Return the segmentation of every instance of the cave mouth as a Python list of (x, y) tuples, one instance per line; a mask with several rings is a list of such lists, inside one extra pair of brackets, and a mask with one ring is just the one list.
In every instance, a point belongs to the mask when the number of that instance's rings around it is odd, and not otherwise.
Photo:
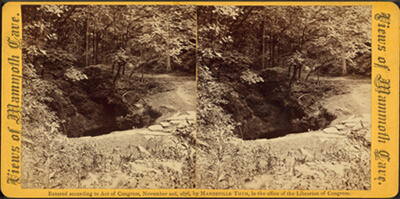
[[(245, 140), (249, 140), (266, 139), (272, 139), (287, 136), (285, 135), (291, 134), (302, 133), (307, 132), (308, 129), (295, 130), (291, 129), (287, 130), (281, 129), (283, 130), (278, 130), (266, 132), (261, 133), (256, 137), (251, 138), (245, 137), (241, 139)], [(328, 125), (322, 126), (319, 128), (314, 129), (308, 128), (311, 130), (317, 130), (325, 127), (330, 124), (326, 124)]]
[[(283, 137), (289, 134), (302, 133), (310, 131), (315, 131), (328, 127), (333, 120), (337, 118), (334, 114), (327, 112), (326, 109), (323, 109), (322, 113), (318, 115), (318, 118), (312, 118), (308, 120), (303, 122), (301, 126), (293, 127), (295, 126), (287, 127), (283, 127), (283, 128), (271, 131), (263, 132), (259, 134), (255, 137), (244, 137), (241, 139), (246, 140), (269, 139), (280, 138), (278, 137)], [(249, 132), (247, 133), (251, 133), (253, 132)]]
[[(87, 131), (84, 132), (82, 136), (82, 137), (89, 136), (93, 137), (103, 135), (108, 134), (112, 132), (120, 130), (120, 129), (116, 128), (115, 126), (110, 126), (112, 127), (104, 127), (91, 130)], [(129, 130), (127, 129), (121, 129), (122, 130)]]
[(276, 131), (270, 131), (261, 133), (257, 136), (255, 137), (242, 137), (243, 140), (250, 140), (267, 139), (272, 139), (276, 138), (283, 137), (289, 134), (301, 133), (305, 132), (301, 130), (294, 131), (296, 130), (274, 130)]
[[(128, 114), (124, 115), (116, 114), (116, 109), (112, 109), (108, 108), (107, 112), (115, 114), (108, 114), (108, 117), (100, 118), (95, 122), (99, 127), (88, 130), (83, 131), (80, 135), (72, 135), (70, 134), (66, 137), (84, 137), (89, 136), (94, 137), (103, 135), (111, 133), (115, 131), (120, 131), (136, 129), (140, 128), (144, 128), (153, 124), (154, 124), (157, 119), (162, 116), (162, 113), (151, 107), (147, 106), (144, 110), (139, 113), (133, 114)], [(118, 108), (115, 105), (114, 108)]]
[[(308, 131), (306, 130), (277, 130), (272, 132), (264, 133), (260, 134), (260, 136), (254, 139), (250, 139), (252, 140), (261, 139), (272, 139), (276, 138), (283, 137), (290, 134), (303, 133)], [(314, 130), (319, 130), (317, 129), (311, 129)], [(323, 128), (322, 126), (321, 128)]]

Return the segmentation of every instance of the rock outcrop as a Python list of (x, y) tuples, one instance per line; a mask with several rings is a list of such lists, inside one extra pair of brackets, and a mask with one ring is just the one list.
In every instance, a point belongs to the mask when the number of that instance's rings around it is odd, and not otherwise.
[(357, 134), (357, 136), (361, 136), (367, 141), (367, 145), (371, 143), (371, 115), (369, 114), (364, 114), (364, 115), (356, 117), (357, 116), (352, 116), (349, 118), (340, 122), (337, 124), (330, 127), (324, 129), (323, 132), (329, 134), (337, 134), (350, 136), (352, 134)]
[(186, 126), (194, 125), (196, 118), (196, 112), (194, 111), (188, 111), (184, 112), (179, 112), (167, 118), (163, 121), (158, 124), (154, 124), (148, 127), (149, 131), (162, 132), (173, 132), (174, 129), (180, 129), (188, 127)]

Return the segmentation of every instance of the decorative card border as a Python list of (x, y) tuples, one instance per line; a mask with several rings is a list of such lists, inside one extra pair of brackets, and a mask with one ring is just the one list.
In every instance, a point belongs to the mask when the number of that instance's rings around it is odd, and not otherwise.
[[(3, 7), (2, 36), (2, 53), (1, 136), (1, 190), (6, 197), (71, 197), (69, 193), (75, 193), (84, 197), (211, 197), (284, 197), (288, 198), (303, 197), (323, 198), (334, 197), (346, 198), (363, 197), (393, 197), (398, 194), (399, 170), (399, 56), (400, 39), (399, 28), (400, 20), (399, 8), (394, 3), (384, 2), (89, 2), (8, 2)], [(21, 129), (21, 101), (22, 77), (22, 52), (21, 48), (22, 38), (21, 5), (30, 5), (32, 4), (74, 4), (78, 5), (91, 4), (103, 4), (108, 5), (117, 4), (176, 5), (186, 4), (197, 5), (231, 5), (254, 6), (272, 5), (323, 6), (333, 5), (338, 6), (349, 6), (353, 5), (372, 6), (372, 125), (371, 162), (371, 190), (363, 191), (353, 190), (349, 191), (345, 190), (215, 190), (193, 189), (143, 189), (21, 189), (19, 182), (21, 174), (21, 137), (24, 133)]]

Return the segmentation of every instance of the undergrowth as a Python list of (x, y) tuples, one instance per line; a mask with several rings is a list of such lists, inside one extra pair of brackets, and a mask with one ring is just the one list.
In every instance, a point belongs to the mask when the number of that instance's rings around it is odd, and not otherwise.
[[(24, 64), (24, 75), (27, 77), (23, 79), (22, 124), (22, 166), (21, 187), (45, 189), (50, 188), (178, 188), (194, 188), (195, 155), (194, 151), (194, 125), (181, 129), (177, 129), (169, 139), (155, 138), (145, 143), (149, 144), (142, 146), (129, 145), (124, 148), (115, 148), (110, 150), (95, 142), (69, 138), (61, 133), (64, 129), (64, 121), (59, 118), (56, 113), (49, 108), (47, 104), (53, 100), (50, 96), (50, 92), (60, 92), (55, 84), (48, 80), (44, 80), (38, 77), (32, 65)], [(176, 169), (175, 164), (181, 167)]]

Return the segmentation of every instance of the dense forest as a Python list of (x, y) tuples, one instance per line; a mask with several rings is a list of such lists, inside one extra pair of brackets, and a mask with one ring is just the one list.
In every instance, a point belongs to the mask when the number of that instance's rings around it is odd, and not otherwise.
[(23, 41), (22, 144), (22, 173), (21, 184), (23, 188), (142, 188), (273, 189), (370, 189), (370, 101), (371, 49), (371, 7), (353, 6), (211, 6), (171, 5), (22, 5)]
[[(348, 87), (352, 84), (363, 86), (363, 95), (368, 96), (369, 88), (367, 83), (371, 73), (371, 8), (357, 6), (197, 6), (198, 33), (198, 113), (198, 151), (197, 168), (198, 184), (199, 188), (238, 189), (368, 189), (369, 180), (368, 168), (370, 150), (367, 143), (363, 151), (354, 154), (363, 154), (363, 159), (358, 161), (357, 165), (346, 171), (358, 174), (354, 179), (351, 174), (340, 175), (340, 180), (328, 183), (325, 178), (334, 178), (332, 173), (323, 177), (311, 172), (327, 172), (330, 168), (310, 168), (309, 163), (332, 161), (340, 161), (337, 157), (327, 155), (337, 150), (349, 156), (351, 146), (343, 145), (343, 150), (340, 143), (354, 138), (350, 135), (337, 140), (332, 138), (324, 142), (318, 139), (323, 136), (322, 129), (335, 125), (361, 111), (356, 109), (352, 112), (348, 109), (361, 103), (354, 102), (349, 98), (347, 102), (339, 99), (355, 96), (358, 88)], [(364, 124), (365, 130), (353, 129), (352, 133), (358, 132), (360, 143), (364, 143), (363, 135), (368, 135), (368, 129)], [(312, 134), (299, 134), (298, 142), (292, 142), (285, 134), (309, 132)], [(291, 160), (296, 166), (289, 166)], [(289, 167), (289, 172), (282, 169)], [(267, 140), (278, 137), (282, 139)], [(345, 162), (354, 160), (346, 158)], [(306, 158), (305, 154), (313, 154)], [(371, 110), (369, 105), (365, 110)], [(345, 131), (347, 127), (339, 131)]]
[[(139, 84), (135, 81), (143, 81), (143, 72), (159, 72), (182, 71), (194, 74), (195, 70), (195, 24), (193, 11), (186, 6), (159, 6), (155, 7), (149, 6), (66, 6), (47, 5), (45, 6), (29, 6), (23, 7), (24, 38), (24, 46), (23, 51), (25, 64), (26, 86), (38, 91), (57, 100), (45, 99), (53, 110), (57, 111), (61, 120), (66, 120), (62, 131), (70, 136), (80, 136), (85, 132), (80, 129), (87, 131), (98, 129), (85, 129), (77, 123), (84, 122), (84, 118), (67, 117), (75, 110), (63, 110), (66, 104), (72, 103), (83, 116), (90, 115), (98, 120), (110, 121), (106, 116), (120, 117), (120, 126), (145, 125), (149, 123), (145, 121), (133, 121), (134, 118), (126, 118), (129, 109), (123, 103), (123, 96), (130, 89), (137, 89), (136, 93), (145, 92), (155, 87), (155, 82), (143, 83), (142, 87), (129, 88), (128, 84)], [(70, 100), (66, 100), (65, 95), (57, 92), (57, 87), (65, 92)], [(81, 99), (89, 96), (90, 100), (83, 104)], [(38, 82), (31, 83), (36, 77), (44, 82)], [(131, 78), (135, 74), (139, 74), (142, 78)], [(99, 129), (105, 128), (103, 123)], [(47, 85), (45, 81), (52, 81)], [(108, 114), (102, 115), (105, 110)], [(36, 119), (36, 114), (31, 116)], [(29, 103), (25, 107), (31, 107)], [(138, 96), (127, 96), (133, 98)]]
[[(320, 76), (339, 76), (354, 75), (370, 77), (371, 71), (371, 49), (370, 10), (363, 7), (316, 7), (312, 6), (266, 7), (211, 7), (198, 7), (198, 35), (199, 83), (199, 103), (203, 102), (202, 98), (223, 98), (210, 103), (224, 109), (232, 115), (235, 122), (241, 124), (240, 128), (236, 125), (236, 133), (244, 138), (257, 138), (263, 133), (295, 131), (303, 131), (309, 128), (317, 129), (326, 125), (325, 121), (311, 121), (320, 118), (319, 114), (324, 114), (327, 119), (329, 115), (318, 107), (313, 108), (320, 113), (311, 112), (307, 113), (308, 106), (313, 106), (316, 98), (328, 95), (330, 91), (335, 92), (333, 87), (319, 81)], [(214, 88), (208, 87), (209, 81), (213, 81), (221, 85)], [(203, 107), (210, 104), (200, 104), (200, 115)], [(229, 101), (230, 105), (223, 105), (224, 100)]]
[[(194, 183), (191, 170), (194, 166), (193, 162), (187, 161), (188, 155), (169, 144), (161, 144), (160, 148), (146, 146), (147, 141), (137, 138), (126, 138), (113, 146), (108, 146), (112, 139), (105, 144), (100, 141), (84, 141), (73, 137), (90, 136), (97, 136), (116, 131), (146, 128), (156, 122), (158, 118), (180, 111), (179, 107), (167, 106), (168, 102), (154, 102), (151, 97), (161, 93), (182, 93), (192, 89), (195, 98), (196, 25), (195, 6), (96, 5), (32, 5), (22, 6), (23, 34), (23, 98), (22, 111), (23, 121), (22, 130), (24, 134), (23, 143), (23, 187), (34, 188), (61, 188), (84, 187), (82, 180), (90, 176), (88, 172), (98, 171), (97, 175), (106, 180), (104, 168), (108, 168), (106, 161), (113, 159), (111, 172), (115, 179), (116, 172), (121, 172), (135, 160), (154, 158), (147, 156), (154, 152), (160, 160), (164, 158), (184, 165), (188, 174), (179, 173), (160, 175), (154, 178), (164, 179), (157, 185), (149, 185), (144, 179), (140, 183), (131, 182), (128, 187), (191, 187)], [(96, 188), (114, 186), (113, 182), (97, 180), (97, 184), (89, 183)], [(182, 135), (165, 139), (159, 138), (152, 140), (153, 144), (159, 142), (183, 139)], [(187, 150), (193, 150), (194, 144), (189, 145), (189, 139), (183, 142), (190, 146)], [(194, 126), (174, 133), (190, 131)], [(143, 156), (135, 154), (139, 148)], [(178, 180), (187, 179), (184, 184)], [(172, 147), (167, 153), (161, 152)], [(113, 151), (117, 148), (122, 148), (117, 152)], [(143, 176), (150, 180), (152, 176)], [(158, 167), (146, 165), (147, 168)], [(140, 147), (134, 143), (141, 143)]]

